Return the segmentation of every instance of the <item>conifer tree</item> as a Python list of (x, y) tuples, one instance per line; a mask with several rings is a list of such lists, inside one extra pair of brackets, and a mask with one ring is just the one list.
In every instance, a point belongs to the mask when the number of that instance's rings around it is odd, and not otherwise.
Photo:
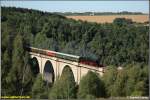
[(97, 75), (97, 74), (91, 71), (90, 71), (83, 77), (82, 77), (81, 81), (80, 81), (78, 93), (78, 98), (86, 99), (90, 98), (92, 99), (100, 97), (104, 97), (105, 94), (104, 85), (103, 83)]
[(59, 79), (55, 82), (49, 95), (49, 98), (54, 99), (63, 99), (76, 98), (76, 85), (72, 71), (69, 66), (65, 66), (65, 67), (60, 78), (61, 79)]
[[(25, 94), (27, 93), (23, 92), (23, 88), (26, 87), (27, 84), (29, 87), (28, 82), (30, 82), (32, 78), (33, 77), (29, 77), (27, 76), (31, 74), (32, 73), (25, 74), (27, 68), (28, 70), (29, 66), (26, 65), (28, 65), (28, 61), (29, 55), (26, 55), (26, 54), (23, 47), (23, 40), (21, 35), (19, 34), (18, 33), (14, 41), (13, 49), (12, 64), (12, 68), (10, 70), (10, 72), (9, 72), (7, 77), (6, 80), (9, 85), (8, 88), (10, 89), (9, 94), (10, 95), (20, 95)], [(28, 92), (31, 90), (26, 91)], [(26, 81), (26, 85), (25, 83)]]
[(36, 99), (34, 98), (39, 99), (47, 99), (48, 97), (48, 93), (49, 89), (48, 91), (49, 87), (50, 86), (47, 86), (45, 81), (42, 79), (42, 75), (40, 74), (39, 73), (33, 85), (32, 90), (32, 98)]

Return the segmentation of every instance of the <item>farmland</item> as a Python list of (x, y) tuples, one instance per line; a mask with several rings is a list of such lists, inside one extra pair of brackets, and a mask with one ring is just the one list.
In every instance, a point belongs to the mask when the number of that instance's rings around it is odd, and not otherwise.
[(108, 22), (106, 23), (112, 23), (115, 18), (123, 18), (132, 19), (134, 22), (143, 23), (149, 20), (148, 15), (102, 15), (98, 16), (66, 16), (67, 18), (71, 18), (77, 20), (81, 20), (91, 22), (104, 23)]

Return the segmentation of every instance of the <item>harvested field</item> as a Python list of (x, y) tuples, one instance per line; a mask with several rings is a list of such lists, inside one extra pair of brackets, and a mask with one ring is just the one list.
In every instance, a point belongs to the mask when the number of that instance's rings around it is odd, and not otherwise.
[(104, 23), (108, 22), (106, 23), (112, 23), (115, 18), (126, 18), (131, 19), (135, 22), (140, 22), (141, 23), (145, 22), (149, 20), (149, 16), (147, 15), (101, 15), (99, 16), (66, 16), (67, 18), (71, 18), (77, 20), (81, 20), (91, 22)]

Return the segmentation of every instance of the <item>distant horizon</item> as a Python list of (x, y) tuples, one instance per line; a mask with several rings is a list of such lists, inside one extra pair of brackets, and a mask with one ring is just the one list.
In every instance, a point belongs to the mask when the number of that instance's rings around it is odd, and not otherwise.
[[(137, 12), (126, 11), (112, 12), (100, 12), (96, 11), (94, 12), (90, 11), (80, 12), (73, 11), (75, 12), (67, 12), (69, 11), (63, 12), (55, 12), (51, 11), (51, 12), (39, 10), (37, 9), (28, 8), (16, 7), (14, 6), (14, 8), (18, 8), (32, 10), (39, 11), (47, 13), (88, 13), (86, 12), (95, 13), (121, 13), (125, 12), (132, 13), (139, 13), (144, 14), (148, 14), (150, 13)], [(3, 7), (8, 7), (10, 6), (0, 6)], [(13, 6), (11, 7), (12, 9), (13, 7)]]
[(111, 12), (115, 13), (127, 11), (128, 12), (138, 12), (146, 14), (149, 14), (149, 2), (148, 0), (146, 1), (1, 1), (1, 6), (9, 7), (24, 8), (30, 9), (37, 10), (45, 12), (59, 12), (63, 13), (68, 12), (78, 13), (91, 12)]

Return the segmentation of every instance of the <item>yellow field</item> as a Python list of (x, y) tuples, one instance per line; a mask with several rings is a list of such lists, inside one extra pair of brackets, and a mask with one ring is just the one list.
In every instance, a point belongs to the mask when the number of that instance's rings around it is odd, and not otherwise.
[(145, 22), (149, 20), (149, 16), (147, 15), (101, 15), (99, 16), (66, 16), (67, 18), (71, 18), (77, 20), (81, 20), (91, 22), (104, 23), (108, 22), (106, 23), (112, 23), (115, 18), (126, 18), (131, 19), (135, 22), (141, 22), (141, 23)]

